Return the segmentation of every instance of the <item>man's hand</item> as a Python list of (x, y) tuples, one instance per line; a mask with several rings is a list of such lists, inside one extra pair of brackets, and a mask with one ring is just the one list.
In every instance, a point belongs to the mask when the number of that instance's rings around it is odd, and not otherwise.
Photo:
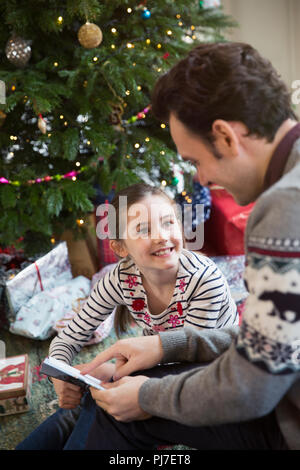
[(135, 420), (144, 420), (152, 417), (150, 415), (140, 408), (138, 401), (139, 388), (149, 378), (144, 376), (137, 376), (135, 377), (125, 377), (113, 383), (103, 384), (105, 391), (95, 389), (91, 387), (90, 390), (92, 395), (98, 406), (114, 417), (118, 421), (127, 422)]
[(84, 374), (91, 374), (96, 367), (113, 358), (116, 358), (116, 370), (114, 374), (114, 380), (118, 380), (122, 377), (130, 375), (132, 372), (150, 368), (155, 366), (163, 359), (163, 349), (159, 335), (155, 335), (153, 336), (149, 336), (130, 338), (120, 340), (106, 350), (101, 353), (83, 368), (80, 370)]

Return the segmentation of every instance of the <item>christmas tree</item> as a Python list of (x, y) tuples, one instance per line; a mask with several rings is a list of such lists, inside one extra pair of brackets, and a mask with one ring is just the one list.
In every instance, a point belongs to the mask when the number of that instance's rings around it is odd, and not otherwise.
[(80, 222), (94, 207), (97, 187), (105, 194), (141, 180), (164, 185), (176, 194), (179, 176), (188, 187), (191, 176), (188, 168), (177, 155), (165, 123), (159, 123), (151, 115), (150, 100), (154, 82), (192, 47), (203, 41), (222, 41), (224, 29), (236, 25), (232, 19), (223, 14), (218, 2), (179, 0), (150, 1), (128, 0), (2, 0), (0, 7), (1, 24), (0, 39), (1, 58), (0, 79), (5, 85), (6, 96), (0, 105), (0, 143), (1, 147), (0, 170), (0, 246), (12, 245), (23, 247), (26, 253), (31, 254), (48, 250), (53, 242), (65, 229), (80, 230)]

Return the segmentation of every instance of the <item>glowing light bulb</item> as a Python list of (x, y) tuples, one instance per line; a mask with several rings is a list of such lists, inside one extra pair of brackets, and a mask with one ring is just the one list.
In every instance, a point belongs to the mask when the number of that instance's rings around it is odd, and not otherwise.
[(60, 24), (62, 24), (63, 20), (63, 17), (61, 16), (60, 15), (57, 19), (57, 23)]
[(166, 124), (162, 123), (160, 127), (164, 129), (165, 127), (166, 129)]
[(58, 66), (58, 62), (54, 62), (53, 66), (54, 65), (56, 68)]
[(133, 146), (138, 149), (140, 146), (140, 145), (141, 144), (137, 143)]

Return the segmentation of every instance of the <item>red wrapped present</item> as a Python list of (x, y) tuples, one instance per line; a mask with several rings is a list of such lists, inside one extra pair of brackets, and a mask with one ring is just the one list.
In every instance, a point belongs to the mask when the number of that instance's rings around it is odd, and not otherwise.
[(203, 252), (210, 256), (229, 255), (240, 255), (244, 254), (244, 234), (248, 218), (255, 203), (244, 206), (240, 206), (235, 202), (233, 198), (225, 189), (211, 187), (212, 202), (211, 217), (205, 222), (204, 231), (204, 243)]
[(22, 355), (1, 359), (0, 360), (0, 416), (25, 412), (29, 410), (30, 402), (31, 381), (32, 381), (28, 355)]

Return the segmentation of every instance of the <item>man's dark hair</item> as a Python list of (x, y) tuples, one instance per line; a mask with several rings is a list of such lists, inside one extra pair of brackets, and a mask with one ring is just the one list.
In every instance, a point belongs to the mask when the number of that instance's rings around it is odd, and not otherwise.
[(272, 142), (279, 127), (288, 118), (297, 119), (291, 104), (291, 97), (287, 87), (269, 61), (261, 56), (254, 48), (247, 44), (230, 42), (212, 43), (199, 45), (189, 52), (186, 58), (182, 59), (157, 81), (152, 96), (152, 112), (161, 122), (167, 122), (172, 112), (190, 131), (212, 143), (213, 141), (211, 131), (213, 122), (217, 119), (241, 122), (245, 124), (249, 131), (248, 135), (254, 135)]

